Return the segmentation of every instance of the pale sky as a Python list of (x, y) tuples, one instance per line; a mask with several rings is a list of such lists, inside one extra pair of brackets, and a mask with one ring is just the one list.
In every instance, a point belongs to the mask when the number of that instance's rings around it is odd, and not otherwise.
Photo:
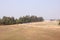
[(20, 16), (31, 15), (41, 16), (45, 19), (52, 19), (50, 18), (56, 19), (60, 19), (60, 0), (0, 0), (0, 17), (7, 16), (14, 16), (15, 18), (19, 18)]

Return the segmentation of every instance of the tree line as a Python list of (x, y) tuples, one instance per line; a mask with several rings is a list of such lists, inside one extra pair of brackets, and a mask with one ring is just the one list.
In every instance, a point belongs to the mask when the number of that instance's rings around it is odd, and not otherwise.
[(0, 19), (0, 25), (6, 25), (19, 24), (32, 22), (40, 22), (44, 21), (43, 17), (32, 16), (26, 15), (27, 16), (20, 17), (17, 19), (16, 19), (13, 17), (8, 17), (4, 16), (1, 18)]

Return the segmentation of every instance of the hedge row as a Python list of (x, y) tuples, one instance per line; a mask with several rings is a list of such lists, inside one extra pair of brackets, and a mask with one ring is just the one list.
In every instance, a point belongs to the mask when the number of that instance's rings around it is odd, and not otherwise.
[(0, 18), (0, 25), (5, 25), (18, 24), (24, 23), (35, 22), (40, 22), (44, 21), (43, 17), (31, 16), (27, 16), (29, 15), (21, 17), (17, 19), (16, 19), (13, 17), (9, 17), (3, 16), (3, 18)]

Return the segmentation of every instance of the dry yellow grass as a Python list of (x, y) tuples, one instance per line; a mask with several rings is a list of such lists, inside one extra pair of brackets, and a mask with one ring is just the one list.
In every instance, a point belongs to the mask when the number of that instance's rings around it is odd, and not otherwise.
[(43, 22), (36, 22), (32, 23), (22, 24), (10, 25), (6, 25), (4, 26), (5, 25), (0, 26), (0, 40), (60, 40), (60, 26), (56, 24), (58, 24), (58, 22), (56, 21), (47, 21)]

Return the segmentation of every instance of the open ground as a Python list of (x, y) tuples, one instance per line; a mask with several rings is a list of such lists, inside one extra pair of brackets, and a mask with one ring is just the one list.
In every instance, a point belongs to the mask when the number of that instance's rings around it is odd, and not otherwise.
[(46, 21), (42, 22), (35, 22), (23, 24), (19, 24), (11, 25), (1, 25), (0, 28), (0, 40), (60, 40), (60, 26), (59, 26), (57, 21)]

